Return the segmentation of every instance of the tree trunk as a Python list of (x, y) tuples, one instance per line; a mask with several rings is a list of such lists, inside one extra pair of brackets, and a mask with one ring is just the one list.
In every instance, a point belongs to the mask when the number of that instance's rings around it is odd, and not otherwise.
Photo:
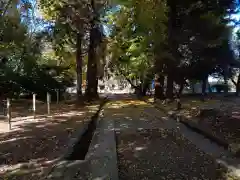
[(78, 33), (77, 36), (76, 53), (76, 64), (77, 80), (77, 96), (78, 100), (80, 100), (82, 96), (82, 48), (81, 50), (82, 42), (82, 35)]
[(177, 40), (176, 34), (177, 24), (177, 8), (175, 0), (168, 0), (167, 3), (167, 4), (169, 8), (168, 17), (168, 44), (170, 48), (171, 54), (173, 55), (174, 59), (175, 60), (168, 61), (167, 64), (168, 77), (167, 78), (167, 86), (166, 95), (167, 99), (173, 99), (174, 81), (173, 77), (175, 65), (179, 57), (178, 56), (178, 50), (179, 44)]
[(192, 94), (195, 94), (195, 83), (192, 81), (190, 81), (191, 91), (192, 89)]
[(177, 96), (179, 99), (183, 91), (184, 87), (184, 82), (186, 81), (182, 81), (180, 85), (180, 86), (179, 90)]
[(99, 31), (94, 22), (93, 20), (92, 25), (90, 32), (90, 41), (88, 55), (87, 75), (87, 85), (86, 94), (85, 94), (88, 100), (92, 100), (98, 98), (98, 87), (97, 68), (97, 58), (96, 49), (98, 45), (98, 39), (99, 39), (98, 35)]
[(90, 40), (88, 54), (88, 64), (87, 69), (88, 67), (87, 74), (87, 85), (86, 96), (88, 100), (90, 100), (97, 99), (98, 97), (98, 67), (98, 60), (99, 60), (97, 56), (97, 47), (99, 46), (102, 39), (100, 30), (97, 23), (99, 22), (99, 15), (97, 12), (95, 5), (95, 0), (91, 0), (91, 7), (93, 11), (93, 18), (90, 23), (91, 27), (90, 32)]
[(164, 89), (163, 91), (164, 83), (164, 76), (160, 75), (160, 76), (155, 78), (155, 84), (154, 82), (155, 88), (155, 99), (165, 100), (163, 99), (165, 99), (164, 94)]
[(207, 78), (204, 78), (202, 81), (202, 100), (203, 102), (206, 95), (206, 90), (207, 82)]
[(174, 84), (173, 78), (171, 74), (169, 74), (167, 78), (167, 86), (166, 95), (167, 99), (173, 99), (173, 91), (174, 87), (173, 82)]
[(209, 94), (210, 93), (212, 93), (212, 91), (210, 83), (207, 81), (208, 87)]
[(225, 72), (224, 75), (224, 83), (225, 87), (224, 88), (224, 93), (226, 97), (228, 93), (228, 87), (227, 76)]
[(238, 96), (240, 91), (240, 74), (239, 72), (238, 79), (236, 85), (236, 96)]

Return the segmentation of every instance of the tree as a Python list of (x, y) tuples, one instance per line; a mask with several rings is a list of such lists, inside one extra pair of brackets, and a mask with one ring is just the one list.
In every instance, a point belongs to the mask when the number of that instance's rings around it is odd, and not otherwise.
[(91, 17), (91, 12), (88, 7), (88, 1), (65, 1), (61, 0), (57, 1), (50, 1), (40, 0), (41, 8), (45, 15), (45, 18), (54, 22), (53, 34), (53, 38), (55, 42), (55, 49), (58, 53), (61, 52), (66, 52), (66, 46), (70, 50), (73, 46), (76, 52), (70, 52), (75, 54), (76, 58), (77, 85), (77, 91), (78, 99), (81, 99), (82, 93), (82, 79), (83, 70), (82, 72), (83, 60), (83, 54), (86, 52), (83, 52), (83, 43), (86, 30), (88, 27), (88, 21), (87, 17)]
[[(156, 1), (151, 1), (150, 3), (145, 1), (120, 1), (123, 5), (116, 11), (110, 14), (108, 18), (110, 26), (112, 27), (111, 37), (111, 41), (109, 49), (112, 59), (112, 63), (121, 75), (125, 76), (132, 86), (139, 92), (144, 95), (150, 84), (158, 68), (153, 67), (158, 65), (157, 59), (161, 61), (161, 47), (162, 43), (165, 39), (165, 25), (166, 19), (165, 12), (166, 8), (164, 2)], [(134, 81), (137, 81), (137, 84), (134, 84)], [(157, 58), (157, 54), (159, 58)]]
[[(42, 62), (42, 53), (44, 32), (39, 31), (35, 31), (32, 27), (37, 25), (33, 19), (32, 14), (33, 9), (30, 1), (19, 1), (8, 1), (7, 5), (3, 5), (6, 10), (3, 11), (4, 16), (0, 16), (0, 35), (1, 39), (0, 46), (0, 50), (2, 59), (0, 69), (1, 73), (0, 78), (0, 83), (1, 95), (14, 96), (18, 97), (22, 92), (27, 93), (37, 93), (41, 98), (45, 98), (46, 92), (55, 93), (55, 89), (59, 89), (64, 90), (65, 87), (61, 81), (62, 80), (57, 79), (44, 68), (40, 62)], [(66, 69), (61, 69), (63, 70), (58, 70), (60, 75)]]

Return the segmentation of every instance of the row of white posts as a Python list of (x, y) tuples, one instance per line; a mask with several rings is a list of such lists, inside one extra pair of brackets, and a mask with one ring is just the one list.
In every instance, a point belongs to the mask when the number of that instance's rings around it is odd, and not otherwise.
[[(10, 98), (7, 98), (7, 117), (9, 126), (9, 130), (11, 130), (11, 117), (12, 119), (11, 114), (11, 103)], [(47, 93), (47, 112), (49, 116), (51, 113), (50, 102), (51, 104), (51, 97), (50, 93)], [(33, 116), (35, 120), (36, 117), (36, 94), (33, 94)], [(59, 104), (59, 92), (60, 91), (56, 90), (57, 96), (57, 104)]]

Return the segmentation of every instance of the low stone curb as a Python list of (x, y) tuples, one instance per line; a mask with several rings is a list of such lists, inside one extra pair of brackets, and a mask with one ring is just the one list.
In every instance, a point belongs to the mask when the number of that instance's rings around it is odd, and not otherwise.
[(104, 109), (99, 121), (98, 122), (97, 127), (90, 146), (89, 151), (85, 159), (89, 161), (89, 171), (91, 175), (88, 179), (114, 180), (118, 180), (119, 178), (118, 174), (117, 155), (116, 143), (115, 134), (114, 124), (113, 120), (111, 120), (104, 118)]
[(66, 180), (75, 179), (84, 180), (89, 179), (114, 180), (118, 180), (117, 152), (116, 147), (115, 133), (114, 126), (114, 121), (104, 118), (104, 108), (99, 113), (99, 118), (96, 125), (97, 126), (95, 131), (87, 154), (84, 160), (80, 160), (66, 161), (63, 162), (62, 166), (57, 167), (55, 171), (51, 177), (47, 177), (52, 180)]
[(155, 104), (157, 103), (152, 103), (143, 98), (138, 98), (141, 100), (146, 102), (147, 103), (152, 105), (156, 108), (160, 110), (170, 117), (171, 117), (176, 120), (180, 122), (186, 126), (194, 131), (199, 133), (201, 134), (212, 141), (223, 147), (227, 150), (231, 152), (235, 157), (239, 158), (240, 156), (240, 146), (238, 150), (235, 150), (235, 149), (231, 147), (235, 145), (233, 143), (233, 145), (228, 143), (227, 141), (220, 138), (212, 134), (210, 130), (208, 130), (204, 127), (199, 127), (199, 125), (188, 120), (189, 119), (185, 117), (174, 112), (170, 113), (163, 108)]
[(189, 128), (201, 134), (212, 141), (223, 147), (227, 150), (231, 152), (235, 157), (240, 157), (240, 150), (234, 151), (234, 150), (231, 146), (233, 145), (231, 144), (225, 140), (221, 138), (220, 138), (212, 133), (211, 130), (207, 129), (207, 127), (201, 127), (201, 125), (197, 124), (193, 122), (192, 122), (185, 117), (177, 114), (175, 113), (171, 114), (167, 114), (171, 117), (180, 122)]
[(227, 142), (215, 136), (210, 133), (203, 130), (202, 128), (200, 129), (194, 124), (190, 122), (187, 122), (186, 118), (184, 117), (173, 112), (172, 113), (168, 113), (164, 108), (160, 107), (154, 103), (153, 103), (141, 98), (140, 100), (142, 100), (149, 104), (153, 105), (152, 106), (166, 114), (168, 116), (174, 119), (187, 127), (195, 132), (200, 134), (206, 137), (210, 140), (211, 140), (217, 144), (221, 145), (223, 147), (229, 151), (233, 156), (229, 157), (223, 157), (219, 159), (217, 157), (216, 162), (221, 166), (222, 166), (226, 167), (229, 171), (229, 175), (233, 176), (232, 177), (232, 179), (236, 179), (240, 178), (240, 169), (236, 168), (235, 166), (239, 164), (239, 156), (234, 156), (237, 154), (239, 155), (240, 153), (238, 152), (236, 153), (231, 151), (231, 145)]
[(47, 172), (44, 173), (44, 177), (41, 178), (41, 180), (49, 179), (53, 178), (51, 176), (52, 173), (56, 175), (53, 176), (56, 177), (58, 176), (55, 174), (59, 174), (60, 177), (60, 175), (59, 171), (65, 171), (65, 167), (69, 165), (69, 161), (67, 160), (66, 160), (72, 153), (75, 145), (86, 131), (88, 128), (89, 124), (93, 118), (99, 115), (99, 114), (106, 102), (107, 98), (104, 98), (100, 103), (99, 107), (96, 109), (94, 109), (95, 113), (94, 111), (93, 115), (84, 118), (88, 120), (84, 121), (84, 124), (80, 126), (78, 131), (77, 131), (71, 136), (74, 138), (71, 138), (69, 143), (67, 147), (68, 147), (66, 151), (64, 152), (62, 156), (57, 159), (54, 166), (50, 168)]

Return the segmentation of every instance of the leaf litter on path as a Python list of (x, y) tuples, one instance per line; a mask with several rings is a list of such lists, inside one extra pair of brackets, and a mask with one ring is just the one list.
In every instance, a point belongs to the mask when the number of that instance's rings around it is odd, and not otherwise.
[(158, 180), (163, 179), (183, 179), (210, 180), (214, 179), (219, 180), (225, 180), (229, 179), (227, 170), (216, 163), (212, 157), (199, 150), (198, 148), (179, 134), (173, 131), (160, 129), (161, 130), (144, 130), (141, 132), (120, 132), (117, 136), (117, 147), (119, 171), (120, 180), (143, 179), (154, 179)]

